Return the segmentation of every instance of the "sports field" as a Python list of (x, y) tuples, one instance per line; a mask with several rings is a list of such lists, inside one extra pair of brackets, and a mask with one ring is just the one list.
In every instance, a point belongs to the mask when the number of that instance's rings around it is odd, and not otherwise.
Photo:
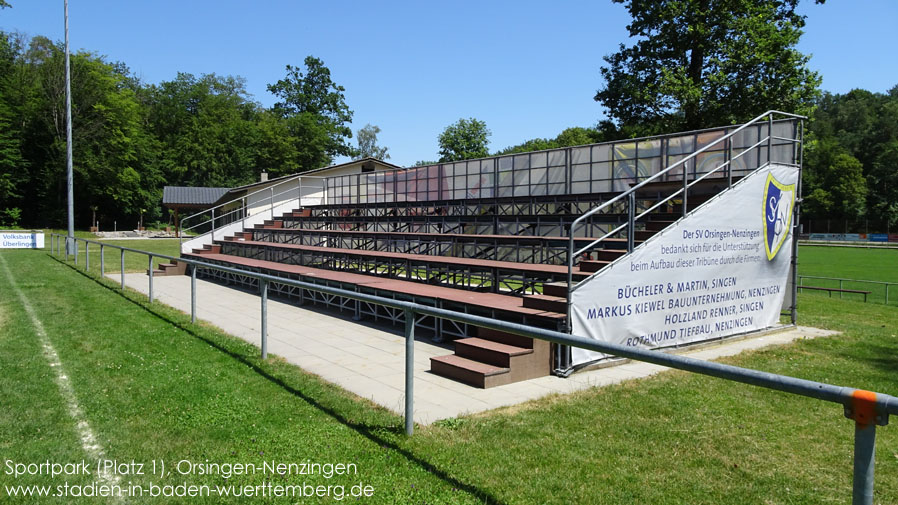
[[(857, 280), (840, 282), (836, 280), (805, 278), (800, 281), (804, 285), (866, 291), (871, 292), (866, 296), (870, 302), (884, 303), (886, 299), (885, 285), (868, 282), (859, 282), (863, 280), (894, 283), (898, 284), (898, 248), (872, 248), (801, 245), (799, 252), (799, 274), (803, 276), (824, 277)], [(898, 285), (889, 286), (889, 305), (898, 306)], [(841, 296), (835, 292), (831, 293), (807, 290), (805, 294), (820, 296)], [(863, 295), (852, 293), (841, 293), (844, 299), (863, 300)]]
[[(361, 503), (617, 504), (622, 503), (792, 504), (847, 503), (851, 492), (853, 426), (839, 406), (676, 371), (619, 385), (549, 398), (495, 412), (419, 427), (411, 439), (402, 435), (402, 419), (273, 357), (262, 362), (256, 349), (209, 326), (189, 324), (189, 317), (130, 292), (124, 297), (107, 283), (86, 275), (40, 251), (4, 251), (0, 253), (0, 454), (0, 503), (111, 503), (112, 498), (10, 497), (10, 491), (75, 489), (103, 482), (127, 487), (135, 495), (122, 503), (232, 503), (250, 499), (218, 496), (150, 497), (152, 490), (188, 491), (189, 484), (225, 492), (274, 493), (277, 485), (300, 485), (293, 496), (263, 498), (264, 503), (330, 503), (345, 500)], [(895, 307), (809, 295), (800, 295), (799, 323), (843, 331), (840, 335), (750, 353), (725, 360), (736, 365), (898, 395), (898, 319)], [(876, 503), (898, 503), (898, 429), (893, 424), (877, 432)], [(70, 463), (99, 458), (117, 461), (121, 475), (10, 476), (5, 463)], [(883, 258), (839, 251), (827, 260), (827, 251), (802, 251), (802, 269), (817, 254), (819, 266), (833, 277), (856, 269), (879, 268)], [(295, 467), (313, 474), (275, 475), (234, 473), (239, 464), (261, 464), (321, 463)], [(353, 498), (353, 487), (372, 496)], [(327, 496), (301, 497), (310, 490)], [(162, 477), (158, 467), (164, 460), (167, 474)]]

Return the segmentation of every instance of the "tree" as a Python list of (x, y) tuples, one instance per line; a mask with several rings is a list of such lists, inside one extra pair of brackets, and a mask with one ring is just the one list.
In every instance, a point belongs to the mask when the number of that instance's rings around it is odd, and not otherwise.
[(321, 60), (309, 55), (304, 61), (305, 70), (290, 65), (286, 66), (287, 77), (267, 86), (269, 91), (281, 100), (273, 106), (273, 111), (285, 119), (291, 134), (294, 138), (298, 160), (302, 171), (318, 168), (331, 162), (335, 155), (351, 156), (354, 150), (347, 142), (352, 136), (352, 131), (348, 125), (351, 121), (353, 112), (346, 106), (344, 94), (345, 88), (334, 83), (331, 78), (330, 71)]
[[(138, 100), (121, 74), (101, 57), (85, 52), (71, 54), (74, 184), (76, 189), (75, 218), (81, 226), (88, 224), (90, 206), (97, 206), (112, 219), (136, 215), (136, 209), (150, 205), (155, 208), (161, 194), (158, 173), (153, 162), (152, 144), (143, 127)], [(20, 203), (23, 225), (44, 226), (63, 222), (65, 204), (65, 110), (64, 53), (62, 44), (52, 42), (44, 37), (34, 37), (27, 44), (23, 38), (5, 46), (13, 51), (13, 61), (3, 74), (3, 101), (14, 119), (14, 133), (19, 138), (20, 155), (28, 170), (13, 177), (13, 193)]]
[(538, 138), (529, 140), (519, 145), (508, 147), (496, 153), (498, 155), (520, 153), (582, 145), (600, 142), (603, 140), (602, 132), (595, 129), (579, 127), (571, 127), (562, 131), (558, 136), (553, 139)]
[(391, 157), (387, 154), (388, 148), (377, 146), (377, 135), (382, 129), (376, 125), (366, 124), (367, 125), (357, 131), (357, 135), (358, 149), (356, 155), (357, 159), (371, 157), (382, 160), (385, 160)]
[[(866, 182), (866, 215), (870, 218), (888, 220), (891, 225), (898, 223), (898, 146), (898, 85), (887, 93), (875, 93), (857, 88), (844, 94), (825, 93), (818, 101), (809, 121), (809, 142), (806, 174), (813, 176), (827, 168), (817, 164), (818, 156), (811, 156), (818, 145), (837, 146), (860, 162)], [(820, 219), (828, 216), (809, 213), (809, 217)]]
[[(13, 40), (7, 34), (0, 32), (0, 213), (10, 215), (20, 210), (21, 200), (28, 178), (27, 167), (21, 153), (21, 133), (16, 126), (16, 116), (9, 101), (13, 90), (13, 84), (10, 77), (13, 72), (16, 50)], [(0, 224), (7, 225), (15, 224), (11, 218), (5, 219), (0, 215)]]
[(467, 119), (461, 118), (455, 123), (446, 127), (438, 137), (440, 162), (454, 161), (484, 157), (488, 156), (488, 139), (491, 134), (485, 122), (472, 118)]
[(605, 84), (594, 96), (607, 110), (612, 121), (604, 123), (603, 129), (619, 136), (631, 136), (744, 122), (770, 109), (801, 113), (809, 112), (821, 80), (818, 74), (807, 68), (808, 57), (795, 50), (806, 19), (796, 12), (797, 0), (612, 0), (625, 5), (633, 19), (627, 27), (630, 36), (638, 39), (631, 47), (621, 45), (618, 52), (604, 57), (607, 66), (600, 68)]
[(867, 185), (864, 177), (862, 164), (844, 148), (834, 141), (829, 139), (821, 141), (813, 141), (808, 144), (806, 151), (807, 165), (808, 169), (804, 172), (804, 204), (810, 216), (833, 218), (856, 219), (864, 214), (866, 209)]
[[(158, 86), (148, 86), (147, 91), (148, 122), (156, 137), (163, 145), (162, 162), (167, 183), (171, 185), (212, 186), (236, 186), (256, 180), (261, 167), (269, 167), (260, 158), (264, 150), (260, 146), (267, 137), (260, 131), (259, 124), (263, 111), (259, 105), (251, 101), (246, 91), (244, 78), (209, 74), (197, 77), (188, 73), (178, 73), (174, 80), (161, 82)], [(296, 160), (284, 159), (278, 161), (296, 168)]]

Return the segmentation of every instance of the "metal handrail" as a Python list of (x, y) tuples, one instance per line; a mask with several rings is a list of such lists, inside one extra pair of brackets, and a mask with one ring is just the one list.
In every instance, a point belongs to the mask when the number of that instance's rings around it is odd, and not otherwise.
[[(584, 252), (593, 248), (608, 237), (626, 227), (628, 231), (628, 252), (632, 252), (636, 220), (645, 215), (647, 211), (637, 216), (631, 207), (628, 222), (578, 250), (574, 251), (574, 241), (576, 229), (584, 220), (620, 201), (627, 197), (630, 207), (636, 203), (633, 198), (638, 190), (682, 165), (683, 187), (657, 204), (652, 209), (670, 201), (682, 193), (684, 217), (688, 212), (687, 208), (688, 189), (709, 175), (725, 167), (729, 169), (728, 185), (731, 184), (732, 162), (742, 156), (766, 143), (768, 147), (768, 163), (771, 155), (772, 142), (774, 138), (795, 142), (801, 140), (773, 136), (773, 114), (804, 120), (808, 117), (774, 110), (769, 110), (725, 135), (717, 139), (664, 169), (640, 182), (626, 191), (586, 212), (572, 222), (569, 231), (567, 294), (567, 315), (566, 322), (568, 333), (571, 329), (571, 293), (577, 288), (573, 284), (573, 268), (575, 258)], [(767, 136), (751, 146), (743, 149), (738, 155), (729, 159), (714, 169), (689, 183), (688, 178), (688, 163), (699, 155), (724, 142), (728, 142), (733, 137), (750, 126), (755, 125), (766, 118), (768, 126)], [(598, 273), (594, 273), (586, 279), (592, 278)]]
[(799, 274), (800, 278), (810, 279), (825, 280), (832, 280), (843, 281), (858, 282), (875, 284), (890, 285), (898, 285), (898, 282), (885, 281), (881, 281), (861, 279), (836, 278), (832, 277), (814, 276), (809, 275)]
[[(889, 296), (890, 286), (898, 286), (898, 282), (882, 281), (856, 279), (838, 278), (818, 276), (805, 275), (797, 274), (797, 288), (808, 287), (816, 287), (814, 286), (803, 286), (803, 279), (839, 281), (839, 289), (843, 289), (844, 283), (848, 282), (880, 285), (884, 286), (884, 302), (887, 306), (889, 303)], [(840, 292), (840, 299), (842, 294)]]
[[(273, 193), (273, 189), (284, 184), (305, 179), (319, 179), (323, 181), (321, 188), (326, 188), (326, 177), (305, 175), (300, 174), (278, 182), (277, 183), (223, 203), (211, 208), (193, 214), (180, 219), (178, 225), (179, 239), (184, 231), (189, 231), (207, 223), (212, 222), (212, 233), (215, 228), (214, 224), (216, 219), (221, 219), (226, 215), (230, 215), (242, 209), (245, 214), (247, 199), (252, 196), (266, 191), (270, 193), (269, 198), (269, 203), (273, 204), (274, 197), (289, 193), (289, 190), (281, 192), (276, 195)], [(207, 214), (207, 213), (212, 212), (212, 217), (205, 221), (196, 224), (187, 228), (183, 228), (183, 223), (195, 217)], [(215, 210), (220, 209), (236, 202), (242, 202), (243, 206), (224, 215), (215, 216)], [(301, 201), (302, 196), (300, 192), (299, 197)]]
[[(414, 380), (414, 332), (416, 315), (428, 316), (538, 339), (562, 345), (571, 346), (719, 378), (835, 403), (843, 405), (845, 416), (855, 421), (855, 449), (853, 488), (853, 504), (858, 505), (873, 505), (875, 438), (876, 426), (887, 426), (890, 415), (898, 415), (898, 397), (849, 387), (839, 386), (657, 351), (590, 339), (556, 331), (399, 300), (326, 286), (185, 258), (176, 257), (78, 238), (74, 238), (77, 264), (77, 242), (85, 242), (85, 270), (89, 269), (89, 244), (100, 245), (101, 265), (101, 277), (103, 273), (103, 247), (121, 250), (121, 289), (125, 288), (124, 255), (125, 251), (146, 255), (150, 266), (148, 298), (153, 303), (153, 257), (182, 262), (191, 265), (191, 321), (196, 323), (196, 268), (211, 269), (259, 280), (262, 301), (261, 308), (261, 350), (263, 358), (267, 357), (267, 296), (269, 284), (274, 283), (323, 293), (405, 311), (405, 430), (408, 435), (413, 434)], [(66, 239), (64, 235), (52, 233), (51, 252), (60, 255), (60, 239)], [(69, 254), (66, 247), (65, 258), (67, 263)]]

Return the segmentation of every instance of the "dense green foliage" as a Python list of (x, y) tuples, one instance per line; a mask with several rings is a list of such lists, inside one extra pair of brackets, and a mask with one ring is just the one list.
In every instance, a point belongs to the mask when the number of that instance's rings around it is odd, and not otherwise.
[[(160, 205), (163, 185), (212, 186), (235, 186), (255, 181), (263, 170), (275, 176), (317, 168), (329, 164), (334, 156), (351, 154), (354, 150), (346, 141), (353, 135), (348, 126), (352, 115), (343, 98), (343, 88), (333, 83), (328, 69), (318, 58), (306, 57), (304, 69), (287, 66), (287, 76), (269, 88), (281, 100), (269, 110), (252, 100), (241, 77), (178, 73), (173, 80), (144, 85), (123, 65), (86, 51), (71, 54), (73, 156), (76, 226), (87, 227), (96, 208), (97, 218), (109, 229), (116, 220), (121, 229), (136, 225), (141, 214), (146, 221), (167, 220)], [(20, 35), (0, 32), (0, 226), (14, 225), (48, 227), (64, 223), (66, 153), (64, 46), (41, 36), (29, 40)]]
[(892, 226), (898, 224), (898, 85), (886, 93), (874, 93), (866, 90), (856, 89), (842, 95), (826, 93), (817, 103), (809, 124), (809, 141), (807, 146), (805, 178), (806, 214), (814, 218), (855, 218), (864, 217), (877, 220), (888, 220)]
[(611, 120), (603, 125), (605, 129), (626, 136), (638, 136), (665, 132), (688, 130), (744, 122), (770, 109), (801, 113), (809, 111), (821, 78), (806, 67), (808, 57), (795, 50), (805, 22), (804, 17), (795, 12), (798, 0), (613, 0), (626, 7), (633, 20), (627, 27), (630, 36), (637, 40), (631, 47), (621, 45), (618, 52), (604, 57), (607, 64), (601, 70), (605, 83), (594, 98), (607, 108)]
[(336, 155), (350, 156), (355, 152), (347, 140), (352, 137), (352, 132), (347, 123), (351, 122), (353, 112), (347, 106), (343, 93), (345, 89), (331, 81), (330, 71), (321, 60), (309, 55), (304, 61), (305, 70), (290, 65), (286, 67), (287, 76), (276, 83), (268, 86), (268, 90), (281, 100), (274, 105), (272, 111), (285, 121), (300, 165), (305, 170), (327, 165)]
[(571, 127), (562, 131), (558, 136), (553, 139), (539, 138), (528, 140), (518, 145), (508, 147), (497, 152), (497, 155), (511, 154), (558, 148), (602, 142), (605, 138), (599, 130), (580, 127)]
[(488, 156), (488, 139), (491, 133), (484, 122), (474, 118), (465, 119), (461, 118), (457, 122), (447, 126), (438, 138), (440, 162), (456, 161), (484, 157)]

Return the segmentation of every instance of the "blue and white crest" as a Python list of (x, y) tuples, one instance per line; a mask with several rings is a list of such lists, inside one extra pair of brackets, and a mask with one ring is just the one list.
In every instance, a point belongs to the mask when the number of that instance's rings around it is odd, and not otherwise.
[(791, 220), (795, 196), (795, 184), (787, 185), (781, 183), (774, 178), (773, 174), (769, 173), (764, 187), (763, 208), (764, 224), (763, 229), (767, 260), (773, 260), (788, 236), (791, 226)]

